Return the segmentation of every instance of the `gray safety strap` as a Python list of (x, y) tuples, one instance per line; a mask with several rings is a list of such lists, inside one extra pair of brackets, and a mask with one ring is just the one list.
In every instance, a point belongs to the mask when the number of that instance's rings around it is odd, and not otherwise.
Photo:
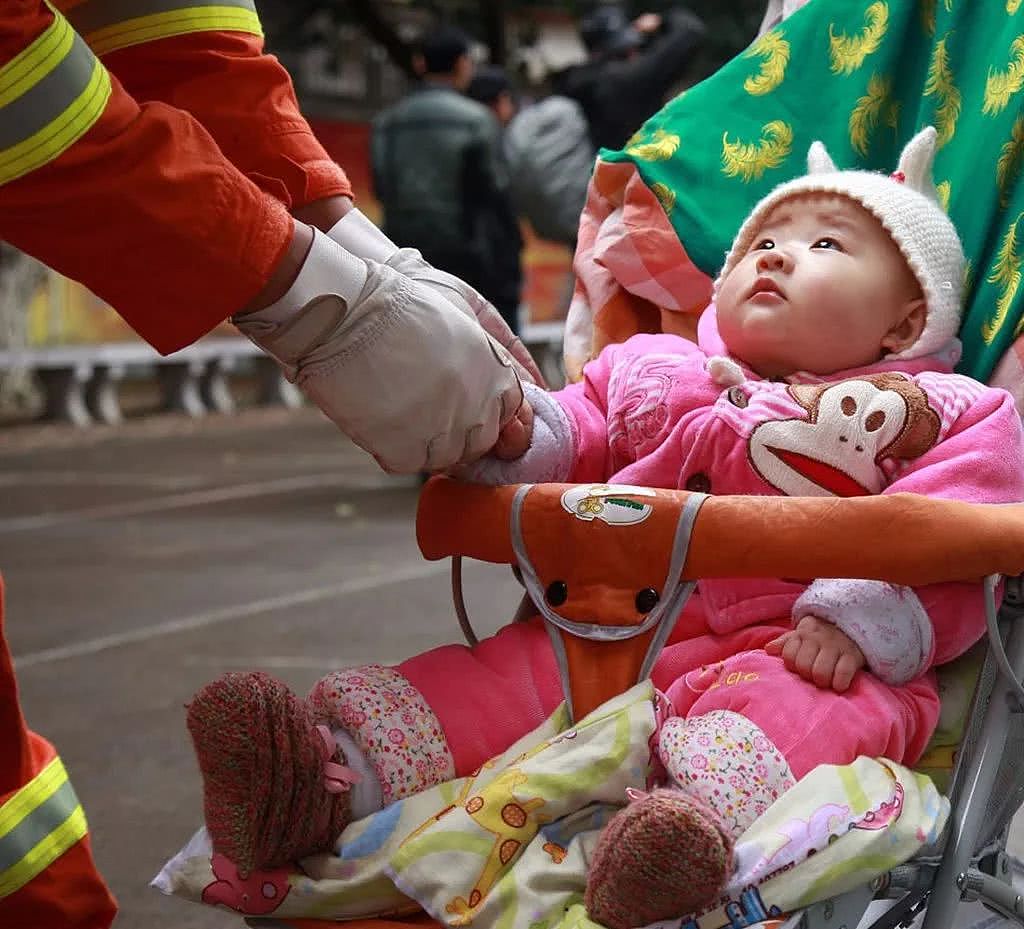
[(641, 624), (634, 626), (607, 626), (595, 623), (576, 622), (560, 616), (547, 604), (544, 590), (530, 559), (522, 534), (522, 510), (525, 497), (533, 485), (522, 485), (513, 498), (510, 523), (512, 545), (523, 576), (523, 581), (542, 615), (548, 622), (575, 636), (598, 641), (619, 641), (643, 634), (656, 626), (666, 614), (676, 615), (672, 610), (679, 608), (692, 588), (678, 592), (679, 580), (688, 552), (689, 543), (696, 517), (707, 495), (694, 493), (689, 496), (680, 514), (674, 539), (672, 555), (665, 582), (666, 594)]
[(522, 534), (522, 510), (526, 497), (533, 485), (522, 485), (513, 498), (510, 521), (511, 539), (524, 584), (544, 619), (551, 640), (569, 716), (575, 720), (569, 677), (568, 662), (564, 642), (557, 630), (562, 630), (576, 636), (596, 641), (621, 641), (644, 633), (657, 626), (638, 675), (638, 681), (649, 676), (654, 663), (673, 627), (675, 619), (696, 586), (696, 581), (680, 581), (697, 515), (708, 495), (693, 493), (686, 501), (679, 515), (670, 562), (665, 581), (665, 594), (643, 623), (633, 627), (609, 627), (594, 623), (584, 623), (568, 620), (555, 613), (547, 603), (544, 590), (530, 559)]
[(998, 607), (996, 603), (996, 591), (1001, 579), (1001, 575), (988, 575), (984, 581), (984, 590), (987, 630), (991, 651), (1007, 684), (1017, 694), (1017, 699), (1024, 703), (1024, 686), (1018, 677), (1007, 655), (998, 624)]

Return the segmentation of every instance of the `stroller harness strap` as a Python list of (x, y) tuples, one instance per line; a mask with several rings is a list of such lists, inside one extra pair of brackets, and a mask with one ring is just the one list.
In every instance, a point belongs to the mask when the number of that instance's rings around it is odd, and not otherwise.
[[(525, 512), (525, 503), (534, 485), (520, 485), (512, 500), (510, 529), (512, 545), (525, 587), (545, 621), (552, 640), (568, 711), (576, 720), (647, 676), (683, 605), (695, 587), (695, 582), (680, 580), (695, 521), (706, 495), (692, 493), (680, 507), (662, 507), (646, 532), (654, 537), (654, 572), (659, 571), (664, 553), (668, 556), (660, 582), (652, 581), (653, 575), (630, 582), (622, 577), (616, 596), (609, 596), (607, 584), (600, 576), (586, 582), (564, 562), (567, 581), (551, 576), (559, 573), (548, 556), (553, 527), (567, 520), (579, 520), (592, 530), (604, 522), (613, 531), (646, 522), (656, 514), (650, 489), (597, 484), (571, 487), (558, 496), (543, 494), (539, 505)], [(570, 616), (557, 609), (573, 598)], [(586, 552), (589, 546), (570, 554), (570, 559)], [(611, 649), (599, 646), (612, 643), (625, 647)]]

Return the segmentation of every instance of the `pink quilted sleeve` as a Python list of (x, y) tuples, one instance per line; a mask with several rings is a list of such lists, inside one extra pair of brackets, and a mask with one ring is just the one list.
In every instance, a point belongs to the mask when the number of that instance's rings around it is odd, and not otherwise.
[(603, 481), (611, 474), (608, 419), (609, 387), (611, 376), (622, 349), (618, 344), (607, 348), (584, 368), (582, 380), (567, 387), (553, 395), (566, 415), (569, 422), (573, 440), (574, 462), (568, 481), (574, 482)]
[[(1024, 432), (1012, 396), (1003, 390), (979, 387), (971, 392), (969, 404), (953, 390), (945, 395), (929, 382), (929, 374), (916, 378), (927, 390), (931, 402), (943, 421), (944, 438), (928, 452), (910, 463), (883, 493), (911, 492), (935, 497), (994, 504), (1024, 501)], [(942, 664), (960, 655), (984, 634), (985, 622), (981, 583), (946, 583), (917, 588), (915, 592), (933, 625), (933, 652), (927, 665)], [(956, 533), (955, 524), (947, 531)]]

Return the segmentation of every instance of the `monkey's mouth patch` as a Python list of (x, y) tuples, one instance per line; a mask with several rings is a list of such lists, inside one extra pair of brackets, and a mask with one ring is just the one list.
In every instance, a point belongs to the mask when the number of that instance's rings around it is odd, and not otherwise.
[(763, 446), (789, 468), (837, 497), (850, 497), (871, 495), (871, 491), (865, 487), (844, 471), (832, 465), (794, 451), (770, 445)]

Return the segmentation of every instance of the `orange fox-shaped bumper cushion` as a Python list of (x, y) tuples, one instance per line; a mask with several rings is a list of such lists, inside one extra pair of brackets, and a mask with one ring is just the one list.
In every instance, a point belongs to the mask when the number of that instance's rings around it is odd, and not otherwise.
[(573, 715), (578, 718), (646, 674), (693, 580), (716, 577), (852, 577), (876, 579), (914, 586), (952, 580), (977, 580), (989, 574), (1018, 574), (1024, 571), (1024, 504), (974, 504), (902, 494), (846, 499), (739, 496), (708, 497), (683, 491), (605, 485), (542, 484), (489, 487), (436, 478), (426, 484), (420, 502), (416, 529), (421, 550), (429, 560), (459, 554), (494, 563), (519, 564), (531, 595), (552, 630)]

